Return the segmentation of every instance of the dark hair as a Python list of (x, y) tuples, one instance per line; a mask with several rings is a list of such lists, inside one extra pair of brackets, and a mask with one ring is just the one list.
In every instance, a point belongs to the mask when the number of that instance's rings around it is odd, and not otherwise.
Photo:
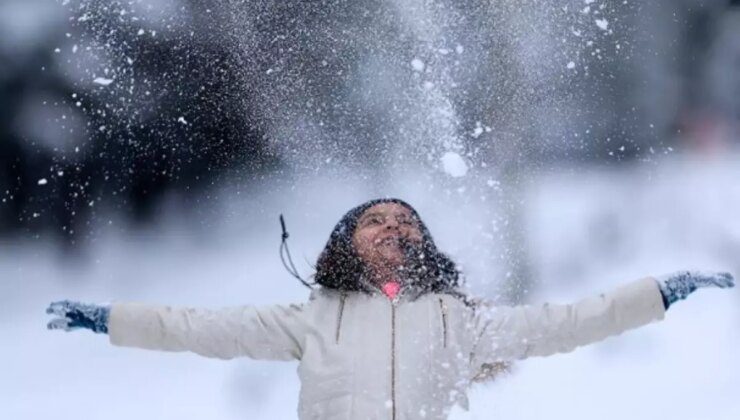
[(416, 258), (416, 263), (409, 272), (411, 285), (418, 287), (421, 293), (435, 292), (440, 293), (461, 294), (456, 290), (461, 284), (461, 275), (454, 262), (447, 256), (438, 250), (428, 229), (412, 206), (402, 200), (395, 198), (382, 198), (368, 201), (349, 210), (339, 221), (331, 233), (326, 245), (318, 258), (314, 282), (326, 288), (344, 291), (369, 291), (367, 283), (362, 281), (368, 273), (368, 269), (357, 254), (352, 243), (352, 237), (357, 225), (359, 217), (369, 208), (379, 203), (397, 203), (410, 210), (417, 221), (422, 235), (421, 258)]

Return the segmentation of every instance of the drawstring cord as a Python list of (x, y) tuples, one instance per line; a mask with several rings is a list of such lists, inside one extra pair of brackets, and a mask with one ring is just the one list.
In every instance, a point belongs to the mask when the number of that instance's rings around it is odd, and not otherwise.
[[(286, 229), (284, 219), (282, 214), (280, 214), (279, 218), (282, 230), (281, 242), (280, 249), (280, 255), (281, 261), (286, 270), (294, 277), (298, 279), (302, 284), (310, 289), (313, 289), (312, 285), (307, 282), (299, 275), (297, 270), (292, 260), (288, 247), (287, 243), (287, 239), (289, 235)], [(286, 260), (286, 256), (287, 254), (287, 263)]]

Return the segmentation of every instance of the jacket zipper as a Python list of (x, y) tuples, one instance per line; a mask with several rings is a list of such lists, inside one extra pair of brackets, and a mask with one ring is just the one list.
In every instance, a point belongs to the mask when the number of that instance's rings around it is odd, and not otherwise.
[(345, 306), (346, 294), (342, 293), (340, 299), (337, 322), (335, 338), (335, 343), (337, 344), (339, 343), (341, 326), (342, 322), (344, 307)]
[(443, 331), (443, 348), (447, 347), (447, 312), (447, 308), (442, 298), (439, 298), (439, 302), (441, 314)]
[(396, 420), (396, 391), (395, 387), (396, 383), (396, 363), (395, 359), (396, 345), (395, 339), (396, 337), (396, 306), (394, 302), (391, 302), (391, 334), (392, 332), (391, 341), (391, 398), (392, 420)]

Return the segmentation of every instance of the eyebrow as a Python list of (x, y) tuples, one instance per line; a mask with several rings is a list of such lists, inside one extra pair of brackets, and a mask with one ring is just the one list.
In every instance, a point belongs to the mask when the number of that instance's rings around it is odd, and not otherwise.
[(382, 213), (378, 212), (370, 212), (372, 213), (367, 213), (362, 215), (359, 220), (359, 222), (361, 222), (368, 218), (372, 216), (382, 216)]
[[(364, 214), (358, 219), (358, 223), (362, 223), (364, 220), (373, 216), (380, 216), (385, 217), (383, 213), (381, 212), (374, 211), (369, 213)], [(402, 214), (396, 215), (397, 220), (398, 219), (407, 219), (413, 221), (417, 221), (417, 218), (412, 214), (400, 213)]]

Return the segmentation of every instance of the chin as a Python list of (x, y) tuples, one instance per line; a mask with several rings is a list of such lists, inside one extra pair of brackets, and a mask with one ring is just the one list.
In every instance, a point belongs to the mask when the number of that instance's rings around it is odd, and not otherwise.
[(400, 259), (393, 257), (395, 258), (390, 258), (386, 259), (386, 265), (396, 270), (400, 268), (404, 263), (404, 259)]

